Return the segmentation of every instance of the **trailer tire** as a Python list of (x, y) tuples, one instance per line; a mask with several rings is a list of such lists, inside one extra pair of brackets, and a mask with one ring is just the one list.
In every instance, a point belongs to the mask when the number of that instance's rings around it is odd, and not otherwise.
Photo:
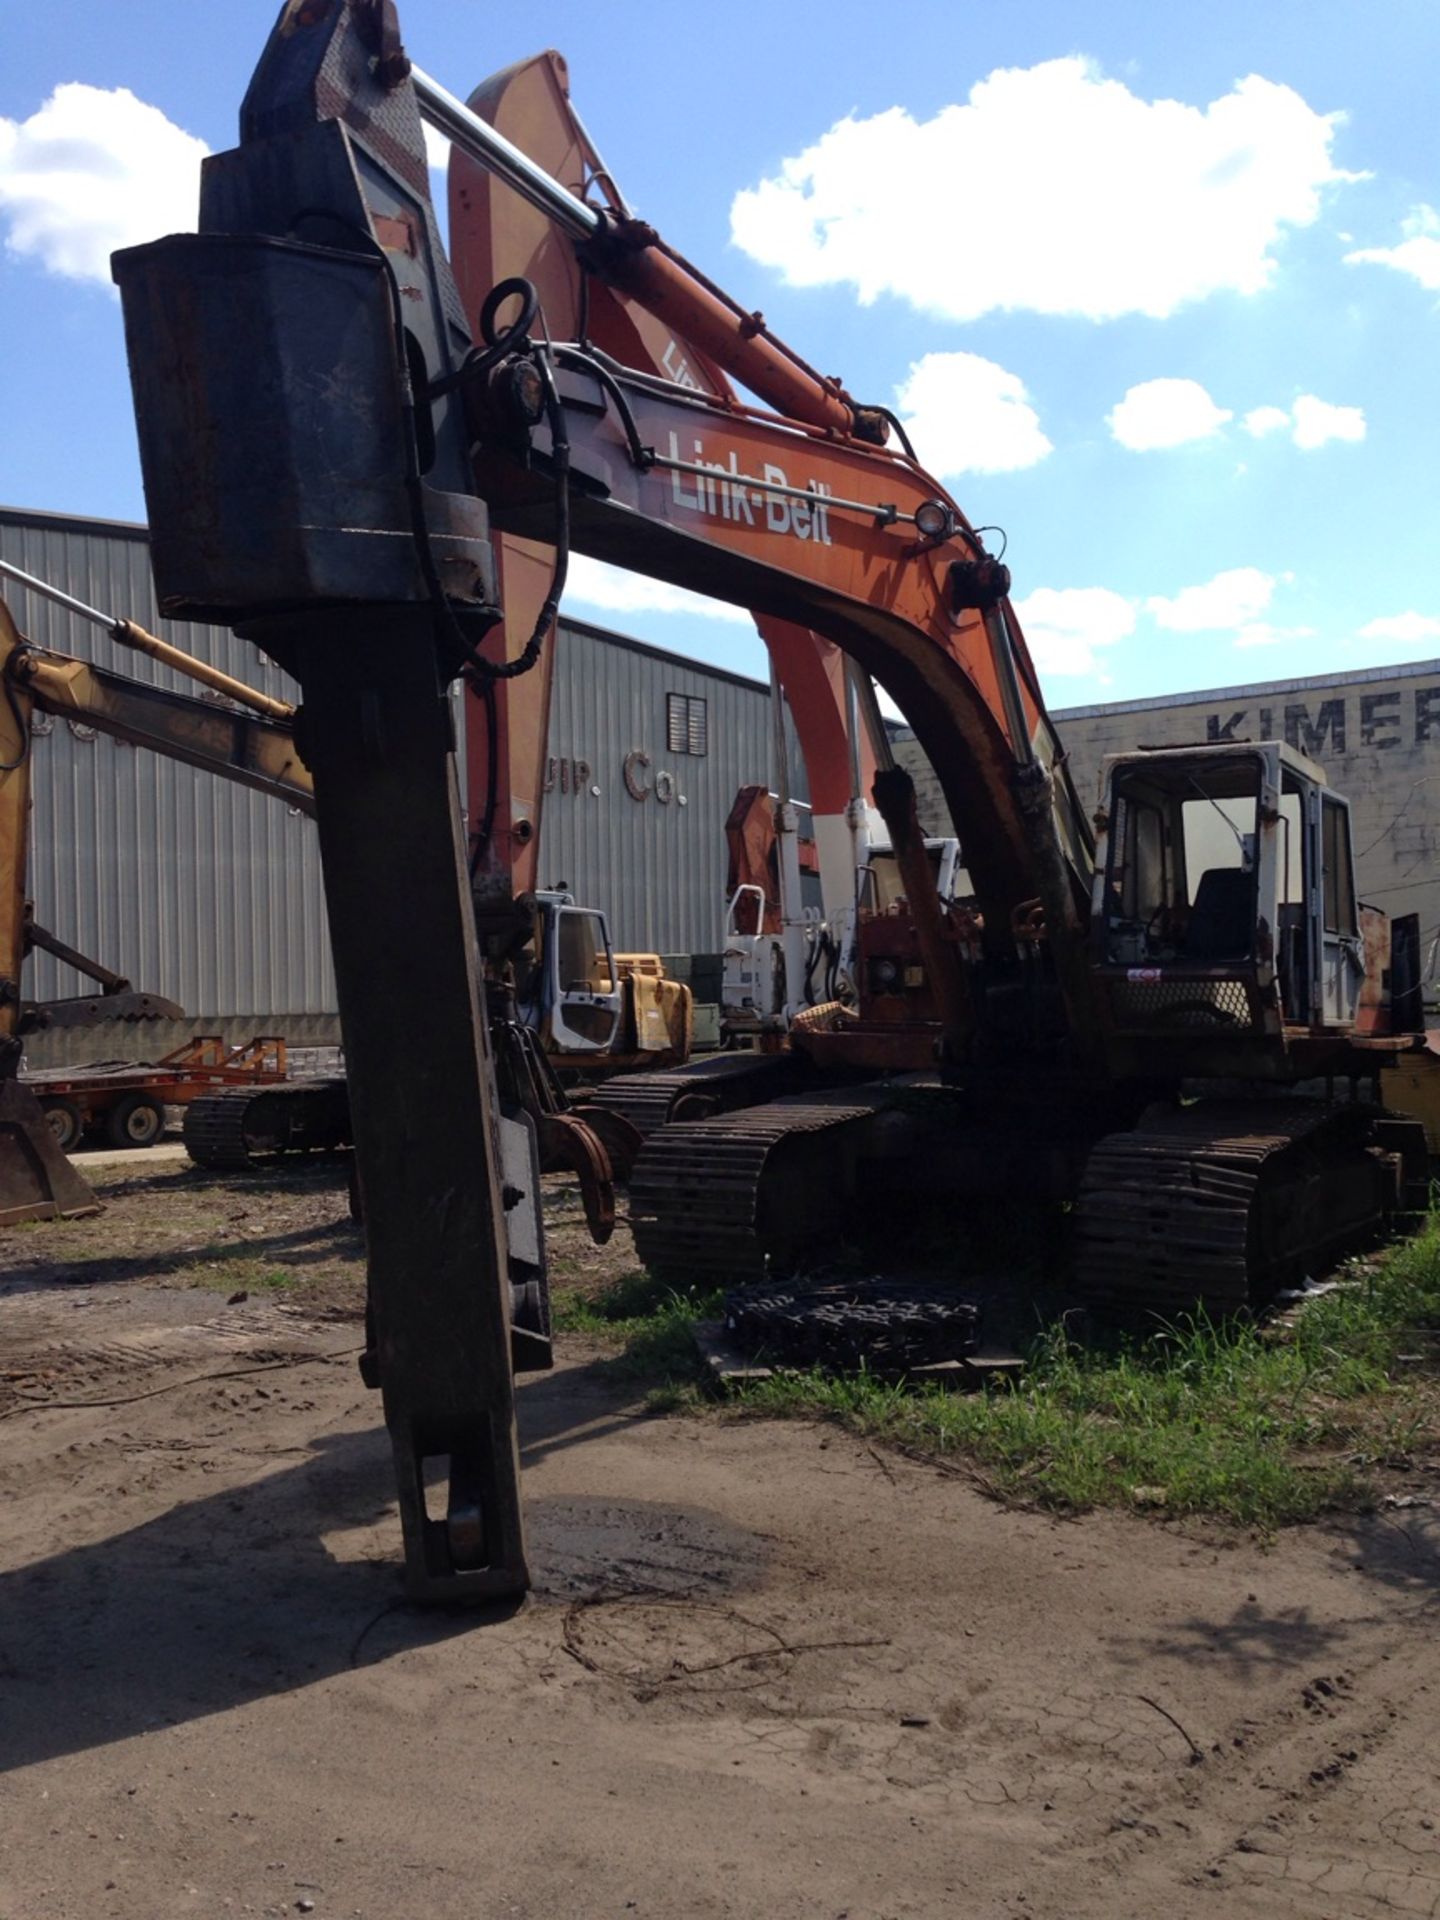
[(135, 1093), (121, 1100), (112, 1108), (106, 1118), (105, 1129), (108, 1140), (115, 1146), (130, 1148), (150, 1147), (158, 1142), (164, 1130), (164, 1112), (160, 1104), (146, 1093)]
[(83, 1116), (79, 1107), (73, 1100), (62, 1096), (53, 1096), (42, 1101), (42, 1111), (60, 1149), (67, 1154), (78, 1145), (84, 1130)]

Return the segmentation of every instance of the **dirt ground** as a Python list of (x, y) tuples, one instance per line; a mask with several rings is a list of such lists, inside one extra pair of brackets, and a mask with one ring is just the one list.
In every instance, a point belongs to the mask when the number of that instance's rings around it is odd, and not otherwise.
[[(173, 1167), (112, 1176), (102, 1218), (10, 1232), (0, 1257), (0, 1920), (298, 1913), (400, 1920), (765, 1916), (767, 1920), (887, 1920), (930, 1915), (1046, 1920), (1440, 1913), (1440, 1790), (1433, 1732), (1440, 1532), (1426, 1507), (1263, 1541), (1111, 1516), (1064, 1523), (991, 1505), (965, 1480), (823, 1428), (645, 1413), (579, 1340), (519, 1391), (535, 1596), (508, 1617), (429, 1615), (401, 1603), (389, 1457), (376, 1399), (357, 1379), (356, 1241), (333, 1173), (222, 1185)], [(577, 1273), (587, 1257), (569, 1230), (561, 1257)]]

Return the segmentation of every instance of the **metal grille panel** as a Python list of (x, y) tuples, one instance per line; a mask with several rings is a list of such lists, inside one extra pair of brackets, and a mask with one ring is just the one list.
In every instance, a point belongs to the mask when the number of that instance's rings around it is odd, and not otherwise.
[(1117, 1026), (1125, 1030), (1180, 1032), (1190, 1029), (1202, 1032), (1251, 1024), (1251, 1007), (1248, 986), (1243, 979), (1209, 980), (1172, 978), (1156, 980), (1117, 980), (1110, 983), (1111, 1010)]

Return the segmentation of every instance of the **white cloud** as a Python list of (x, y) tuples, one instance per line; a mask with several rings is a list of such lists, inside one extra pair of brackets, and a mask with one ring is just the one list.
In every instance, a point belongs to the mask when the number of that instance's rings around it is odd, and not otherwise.
[(1036, 666), (1042, 675), (1065, 676), (1085, 675), (1099, 669), (1098, 651), (1128, 637), (1134, 631), (1136, 616), (1133, 603), (1113, 590), (1097, 587), (1064, 589), (1038, 588), (1015, 603), (1015, 611)]
[(1412, 610), (1400, 614), (1376, 618), (1358, 630), (1358, 637), (1364, 640), (1380, 641), (1404, 645), (1428, 645), (1440, 640), (1440, 618), (1424, 615)]
[(1440, 291), (1440, 215), (1432, 206), (1421, 203), (1402, 222), (1403, 240), (1392, 247), (1358, 249), (1343, 256), (1347, 264), (1373, 263), (1389, 267), (1409, 275), (1428, 291)]
[(897, 406), (922, 464), (938, 476), (1015, 471), (1033, 466), (1053, 451), (1020, 379), (991, 360), (966, 352), (935, 352), (912, 364), (906, 382), (896, 391)]
[[(864, 305), (889, 292), (930, 313), (965, 322), (999, 309), (1108, 318), (1135, 313), (1161, 318), (1218, 291), (1257, 293), (1275, 277), (1275, 247), (1286, 231), (1316, 220), (1326, 188), (1361, 177), (1335, 168), (1330, 152), (1339, 115), (1320, 115), (1290, 88), (1251, 74), (1203, 109), (1173, 100), (1147, 101), (1082, 57), (1073, 55), (1024, 69), (996, 69), (967, 98), (920, 122), (899, 106), (863, 120), (848, 116), (731, 203), (731, 238), (741, 249), (800, 287), (851, 283)], [(937, 208), (957, 207), (958, 226), (948, 237), (937, 225)]]
[(1287, 409), (1276, 405), (1262, 405), (1247, 412), (1242, 418), (1241, 425), (1253, 438), (1261, 438), (1290, 427), (1291, 417)]
[(1323, 401), (1312, 395), (1302, 395), (1295, 401), (1293, 409), (1293, 439), (1295, 445), (1303, 450), (1315, 450), (1333, 440), (1357, 442), (1366, 437), (1366, 423), (1363, 411), (1360, 407), (1335, 405)]
[(109, 284), (111, 251), (195, 227), (198, 212), (199, 164), (209, 148), (125, 88), (107, 90), (73, 82), (60, 85), (33, 115), (21, 122), (0, 118), (0, 213), (11, 253), (36, 260), (51, 273)]
[(568, 610), (575, 604), (612, 613), (642, 613), (683, 614), (753, 627), (753, 618), (747, 610), (574, 553), (569, 560), (562, 607)]
[(1184, 588), (1174, 597), (1152, 596), (1145, 601), (1145, 609), (1162, 629), (1177, 632), (1239, 631), (1258, 622), (1272, 599), (1278, 579), (1251, 566), (1220, 571), (1207, 583)]
[(1229, 410), (1219, 407), (1200, 383), (1184, 378), (1157, 378), (1131, 387), (1106, 419), (1116, 442), (1136, 452), (1167, 448), (1212, 437), (1234, 416)]
[(1313, 451), (1335, 440), (1358, 442), (1366, 437), (1366, 421), (1362, 408), (1328, 403), (1312, 395), (1300, 395), (1291, 409), (1273, 405), (1262, 405), (1246, 413), (1240, 423), (1252, 437), (1261, 438), (1288, 428), (1294, 445), (1303, 451)]

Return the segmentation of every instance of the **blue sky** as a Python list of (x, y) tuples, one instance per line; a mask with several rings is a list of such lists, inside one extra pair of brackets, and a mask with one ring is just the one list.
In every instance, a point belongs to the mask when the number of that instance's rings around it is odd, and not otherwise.
[[(1440, 656), (1437, 507), (1440, 502), (1440, 153), (1434, 107), (1440, 12), (1429, 0), (1189, 5), (914, 2), (891, 12), (845, 0), (817, 9), (739, 3), (707, 12), (639, 1), (510, 9), (459, 0), (401, 0), (402, 27), (413, 57), (456, 92), (548, 43), (567, 54), (577, 107), (633, 206), (813, 362), (908, 415), (924, 455), (973, 521), (1004, 525), (1022, 619), (1057, 707)], [(198, 152), (234, 144), (236, 109), (276, 10), (258, 0), (201, 8), (166, 0), (121, 7), (51, 0), (10, 13), (0, 85), (0, 365), (5, 369), (0, 501), (128, 519), (144, 516), (117, 303), (103, 275), (108, 250), (187, 222)], [(746, 671), (764, 672), (763, 649), (742, 621), (644, 603), (668, 598), (583, 566), (573, 612)]]

